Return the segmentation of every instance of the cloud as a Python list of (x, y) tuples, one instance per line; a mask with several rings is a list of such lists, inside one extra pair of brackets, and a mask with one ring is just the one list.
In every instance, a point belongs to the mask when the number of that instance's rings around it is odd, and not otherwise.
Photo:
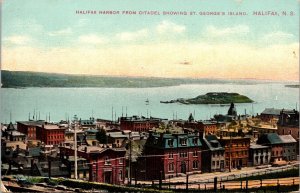
[(90, 35), (85, 35), (79, 36), (78, 41), (79, 39), (79, 43), (90, 44), (104, 44), (108, 42), (108, 39), (102, 36), (101, 36), (94, 34), (88, 34)]
[(171, 33), (180, 34), (184, 32), (185, 32), (186, 28), (184, 25), (179, 25), (175, 23), (165, 20), (163, 21), (156, 26), (156, 31), (158, 34), (162, 34)]
[(62, 29), (57, 31), (53, 31), (48, 33), (49, 36), (64, 36), (72, 34), (72, 32), (71, 28), (65, 28), (67, 29)]
[(210, 36), (217, 37), (229, 36), (240, 35), (244, 35), (250, 32), (248, 25), (237, 25), (232, 27), (220, 28), (216, 27), (211, 25), (206, 28), (205, 33)]
[(148, 37), (149, 33), (149, 30), (147, 29), (142, 29), (140, 30), (139, 30), (135, 32), (124, 32), (116, 34), (117, 39), (121, 40), (122, 41), (132, 41), (137, 40), (139, 39)]
[(31, 37), (24, 35), (12, 35), (14, 36), (10, 36), (4, 39), (4, 41), (10, 43), (10, 44), (19, 45), (24, 45), (30, 42), (31, 42), (32, 38), (31, 40)]
[(281, 31), (275, 31), (277, 32), (273, 32), (266, 34), (262, 37), (262, 41), (266, 42), (267, 43), (283, 43), (291, 40), (295, 37), (293, 36), (295, 35)]
[[(11, 70), (55, 72), (79, 74), (98, 74), (109, 75), (132, 76), (184, 77), (191, 77), (198, 78), (203, 77), (226, 78), (252, 78), (282, 80), (298, 80), (299, 76), (299, 67), (298, 60), (293, 57), (293, 51), (299, 53), (299, 43), (283, 45), (272, 45), (264, 47), (258, 47), (250, 45), (244, 45), (233, 43), (223, 43), (211, 45), (212, 44), (201, 42), (188, 42), (184, 43), (170, 42), (165, 42), (161, 43), (141, 44), (128, 44), (121, 46), (102, 46), (90, 48), (78, 46), (42, 50), (38, 48), (22, 47), (3, 47), (3, 69)], [(184, 59), (193, 64), (188, 66), (183, 65), (173, 66)]]

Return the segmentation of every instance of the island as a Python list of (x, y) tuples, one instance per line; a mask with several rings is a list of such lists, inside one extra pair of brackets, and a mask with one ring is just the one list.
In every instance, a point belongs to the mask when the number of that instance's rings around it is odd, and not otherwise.
[(217, 92), (216, 92), (209, 92), (211, 93), (207, 93), (204, 95), (200, 95), (194, 98), (185, 99), (183, 98), (179, 98), (175, 100), (165, 101), (159, 101), (162, 103), (172, 103), (191, 104), (221, 104), (240, 103), (250, 103), (254, 102), (254, 101), (246, 96), (242, 95), (241, 95), (238, 93)]

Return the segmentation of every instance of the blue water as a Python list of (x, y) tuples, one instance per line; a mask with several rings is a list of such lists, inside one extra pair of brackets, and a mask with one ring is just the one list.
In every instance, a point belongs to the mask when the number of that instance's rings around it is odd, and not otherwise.
[[(23, 89), (1, 88), (1, 116), (0, 121), (7, 124), (10, 120), (10, 112), (12, 121), (28, 120), (29, 112), (32, 118), (34, 111), (40, 119), (46, 119), (46, 116), (50, 114), (51, 121), (59, 121), (68, 117), (72, 118), (75, 114), (82, 119), (86, 119), (92, 116), (96, 118), (112, 119), (112, 108), (114, 112), (113, 115), (117, 117), (122, 115), (122, 106), (123, 108), (123, 114), (125, 117), (127, 107), (127, 116), (135, 115), (152, 116), (170, 119), (175, 118), (187, 119), (189, 114), (195, 112), (195, 118), (198, 120), (208, 119), (217, 113), (226, 113), (229, 106), (201, 105), (167, 104), (160, 103), (161, 100), (165, 101), (180, 98), (192, 98), (210, 92), (237, 92), (247, 96), (256, 102), (252, 104), (236, 104), (237, 110), (239, 114), (244, 114), (245, 110), (250, 114), (260, 113), (266, 108), (284, 108), (295, 109), (299, 99), (299, 89), (284, 87), (284, 84), (276, 83), (265, 84), (244, 85), (228, 84), (212, 84), (190, 85), (184, 85), (168, 87), (150, 88), (27, 88)], [(149, 106), (144, 102), (149, 98)]]

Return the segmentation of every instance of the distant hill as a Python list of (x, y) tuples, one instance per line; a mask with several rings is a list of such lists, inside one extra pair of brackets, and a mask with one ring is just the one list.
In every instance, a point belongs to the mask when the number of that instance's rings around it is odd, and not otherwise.
[(15, 71), (11, 71), (1, 70), (2, 88), (33, 87), (96, 87), (119, 88), (136, 88), (155, 87), (176, 86), (182, 84), (225, 84), (229, 83), (234, 84), (255, 84), (260, 83), (263, 81), (247, 80), (232, 80), (210, 79), (192, 79), (170, 78), (138, 77), (112, 77), (104, 76), (82, 75), (71, 75), (63, 74), (47, 73), (33, 72)]

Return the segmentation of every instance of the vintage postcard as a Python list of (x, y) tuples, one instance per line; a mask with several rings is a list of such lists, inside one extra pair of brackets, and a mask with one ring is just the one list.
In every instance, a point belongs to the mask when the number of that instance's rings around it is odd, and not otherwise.
[(1, 133), (1, 192), (49, 192), (58, 191), (81, 192), (283, 192), (298, 191), (299, 184), (299, 0), (88, 0), (1, 0), (1, 102), (0, 111)]

